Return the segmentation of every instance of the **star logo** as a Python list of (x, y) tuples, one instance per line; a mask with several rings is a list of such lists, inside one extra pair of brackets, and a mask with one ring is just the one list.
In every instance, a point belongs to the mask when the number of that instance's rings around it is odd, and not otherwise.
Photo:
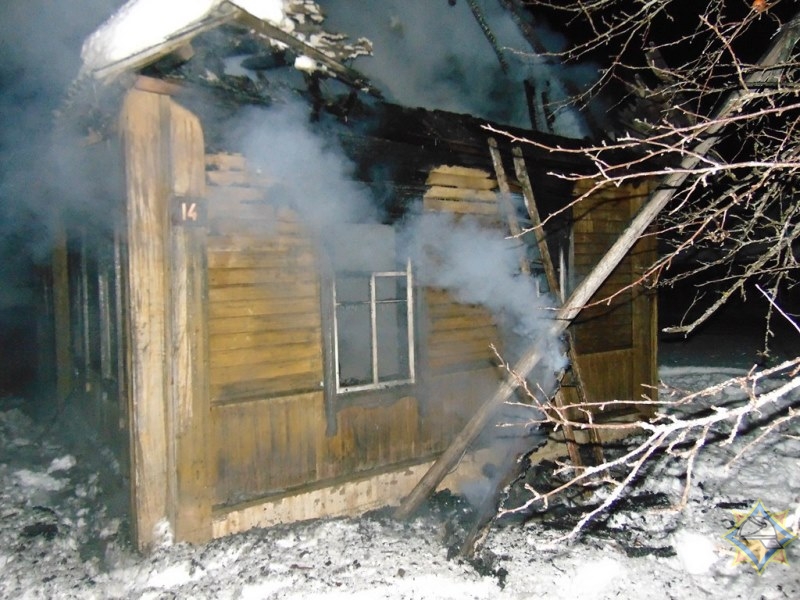
[(749, 511), (732, 510), (734, 517), (734, 527), (722, 537), (735, 547), (737, 551), (733, 564), (750, 563), (755, 568), (759, 575), (763, 574), (768, 563), (773, 562), (788, 564), (786, 548), (798, 537), (786, 528), (785, 521), (788, 515), (788, 509), (779, 513), (767, 511), (760, 499)]

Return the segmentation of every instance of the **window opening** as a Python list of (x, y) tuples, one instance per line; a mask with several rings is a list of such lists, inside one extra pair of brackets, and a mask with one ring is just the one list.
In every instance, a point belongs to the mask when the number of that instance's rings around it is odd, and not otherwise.
[(336, 369), (336, 393), (344, 393), (378, 389), (413, 383), (415, 379), (413, 274), (409, 260), (404, 271), (343, 272), (336, 275), (333, 285), (334, 325), (334, 354)]

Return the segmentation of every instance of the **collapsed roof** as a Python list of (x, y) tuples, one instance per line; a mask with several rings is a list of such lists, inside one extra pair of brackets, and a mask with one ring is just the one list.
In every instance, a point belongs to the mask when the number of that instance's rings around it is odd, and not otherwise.
[(351, 44), (345, 36), (327, 33), (320, 26), (324, 18), (317, 4), (311, 0), (177, 0), (166, 5), (158, 0), (130, 0), (112, 16), (84, 42), (81, 54), (83, 65), (81, 73), (100, 79), (112, 79), (122, 73), (150, 64), (171, 53), (179, 51), (197, 35), (237, 19), (268, 47), (279, 51), (291, 46), (296, 53), (294, 67), (306, 71), (317, 70), (334, 73), (345, 80), (354, 78), (353, 72), (344, 65), (344, 61), (372, 52), (369, 40), (361, 39)]

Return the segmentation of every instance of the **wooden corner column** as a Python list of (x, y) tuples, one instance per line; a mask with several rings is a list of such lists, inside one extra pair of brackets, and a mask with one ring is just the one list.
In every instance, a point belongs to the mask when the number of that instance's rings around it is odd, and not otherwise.
[(180, 198), (204, 194), (204, 155), (202, 130), (196, 117), (175, 103), (168, 95), (133, 88), (124, 99), (120, 124), (126, 171), (130, 330), (130, 394), (129, 405), (131, 458), (132, 518), (135, 539), (140, 550), (148, 550), (156, 541), (158, 523), (168, 522), (177, 540), (202, 541), (211, 537), (211, 515), (206, 452), (203, 442), (208, 424), (208, 394), (202, 367), (205, 358), (203, 260), (202, 233), (187, 230), (174, 220), (174, 207)]

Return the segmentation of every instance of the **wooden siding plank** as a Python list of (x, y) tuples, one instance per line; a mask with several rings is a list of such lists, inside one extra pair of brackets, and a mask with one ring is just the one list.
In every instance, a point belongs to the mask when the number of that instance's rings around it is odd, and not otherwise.
[(241, 171), (247, 169), (247, 162), (245, 158), (242, 154), (221, 152), (223, 153), (209, 154), (205, 155), (205, 163), (208, 170), (237, 170)]
[(315, 263), (315, 258), (312, 253), (310, 244), (302, 246), (298, 244), (290, 251), (283, 249), (272, 250), (274, 249), (253, 250), (242, 252), (211, 252), (208, 257), (209, 269), (240, 269), (283, 268), (287, 266), (306, 267), (312, 267)]
[(307, 265), (303, 265), (301, 271), (293, 270), (287, 266), (258, 269), (209, 269), (209, 287), (215, 287), (248, 285), (283, 283), (315, 283), (318, 277), (314, 269), (314, 263)]
[(215, 364), (214, 356), (212, 357), (210, 372), (212, 385), (219, 386), (257, 379), (272, 379), (284, 376), (290, 376), (308, 372), (322, 372), (321, 357), (283, 361), (274, 361), (241, 365), (220, 367)]
[(321, 333), (320, 328), (308, 328), (306, 329), (295, 329), (280, 331), (250, 331), (242, 333), (220, 334), (212, 335), (209, 342), (216, 351), (251, 348), (269, 345), (300, 344), (308, 344), (315, 345), (320, 343)]
[(232, 317), (241, 317), (267, 315), (279, 315), (313, 313), (319, 310), (319, 297), (312, 297), (302, 298), (290, 298), (277, 300), (265, 298), (259, 300), (251, 300), (216, 302), (211, 303), (208, 316), (213, 319), (222, 319)]
[(478, 179), (490, 178), (490, 173), (487, 171), (479, 168), (460, 166), (462, 165), (438, 165), (431, 169), (430, 173), (435, 174), (440, 174), (457, 175), (465, 177), (480, 178)]
[(245, 301), (262, 300), (281, 300), (289, 298), (300, 298), (319, 297), (319, 288), (315, 281), (307, 281), (305, 282), (292, 282), (284, 284), (269, 284), (249, 285), (245, 284), (232, 286), (216, 287), (209, 289), (209, 302)]
[(251, 333), (255, 331), (282, 331), (314, 328), (318, 330), (321, 326), (319, 314), (301, 314), (293, 315), (270, 315), (239, 317), (233, 317), (221, 319), (209, 319), (209, 334), (213, 336), (218, 334), (239, 333)]
[(431, 323), (432, 332), (444, 331), (454, 329), (477, 328), (491, 327), (495, 325), (491, 315), (485, 313), (484, 315), (468, 316), (443, 317), (437, 319)]
[(441, 186), (430, 186), (424, 196), (425, 200), (431, 199), (444, 200), (456, 200), (467, 204), (474, 203), (478, 204), (487, 203), (497, 203), (497, 196), (495, 192), (489, 190), (462, 188), (457, 188)]
[(246, 381), (229, 384), (212, 385), (211, 390), (212, 404), (227, 404), (231, 403), (259, 401), (267, 399), (273, 399), (277, 396), (284, 396), (290, 393), (306, 392), (310, 390), (321, 389), (322, 385), (320, 373), (316, 371), (310, 371), (292, 375), (284, 375), (272, 378), (253, 379)]
[(496, 188), (497, 184), (496, 180), (489, 178), (487, 173), (481, 171), (479, 175), (472, 173), (459, 173), (431, 171), (428, 176), (426, 181), (426, 185), (433, 186), (441, 186), (462, 188), (480, 190), (492, 190)]
[(285, 362), (309, 359), (319, 356), (320, 350), (312, 344), (302, 343), (279, 345), (274, 344), (229, 350), (222, 350), (216, 348), (211, 364), (212, 368), (243, 366), (250, 365), (256, 365), (266, 362)]
[(452, 213), (466, 215), (488, 215), (493, 216), (498, 215), (498, 206), (496, 202), (469, 202), (452, 200), (430, 197), (426, 196), (423, 201), (423, 209), (426, 211)]

